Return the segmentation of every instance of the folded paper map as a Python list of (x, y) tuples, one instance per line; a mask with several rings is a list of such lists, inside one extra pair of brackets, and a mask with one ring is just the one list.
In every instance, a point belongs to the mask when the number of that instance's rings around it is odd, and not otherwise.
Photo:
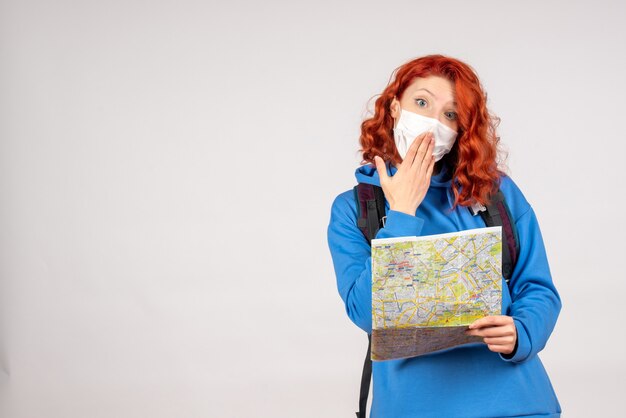
[(502, 251), (501, 227), (491, 227), (438, 235), (381, 239), (372, 239), (372, 321), (373, 325), (371, 354), (372, 360), (385, 360), (412, 357), (470, 343), (482, 342), (482, 338), (464, 335), (468, 325), (484, 316), (501, 314), (502, 277), (501, 269)]

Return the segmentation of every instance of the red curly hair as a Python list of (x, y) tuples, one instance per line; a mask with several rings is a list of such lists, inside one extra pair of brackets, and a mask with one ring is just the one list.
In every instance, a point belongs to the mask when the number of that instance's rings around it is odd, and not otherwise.
[(474, 70), (466, 64), (458, 60), (440, 55), (429, 55), (411, 61), (396, 69), (389, 84), (375, 102), (375, 111), (372, 117), (364, 121), (361, 125), (360, 145), (364, 163), (373, 163), (376, 155), (397, 166), (403, 161), (396, 148), (393, 135), (394, 120), (391, 115), (390, 106), (394, 98), (400, 99), (407, 87), (418, 77), (439, 76), (450, 80), (454, 85), (457, 105), (458, 125), (457, 139), (451, 151), (440, 162), (448, 165), (453, 173), (452, 187), (455, 198), (454, 205), (469, 206), (477, 202), (485, 205), (498, 190), (500, 178), (504, 173), (499, 169), (497, 160), (499, 139), (496, 134), (496, 128), (499, 120), (491, 116), (486, 106), (486, 95)]

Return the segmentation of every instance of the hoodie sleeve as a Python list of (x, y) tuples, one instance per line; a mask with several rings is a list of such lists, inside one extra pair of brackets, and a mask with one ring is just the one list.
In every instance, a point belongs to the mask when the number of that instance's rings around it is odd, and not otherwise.
[[(336, 275), (338, 291), (345, 305), (348, 316), (355, 324), (368, 333), (371, 333), (372, 326), (371, 293), (371, 248), (365, 237), (357, 226), (356, 204), (352, 191), (341, 194), (337, 197), (332, 205), (330, 222), (328, 228), (328, 242)], [(420, 235), (424, 221), (422, 219), (399, 212), (388, 210), (385, 226), (378, 231), (376, 238), (385, 238)]]
[(526, 210), (515, 222), (519, 237), (520, 253), (512, 276), (509, 285), (512, 303), (509, 314), (514, 320), (518, 334), (517, 349), (512, 356), (500, 356), (506, 361), (521, 363), (531, 358), (544, 348), (550, 335), (554, 329), (561, 306), (560, 297), (552, 281), (545, 248), (537, 219), (532, 207), (528, 206)]

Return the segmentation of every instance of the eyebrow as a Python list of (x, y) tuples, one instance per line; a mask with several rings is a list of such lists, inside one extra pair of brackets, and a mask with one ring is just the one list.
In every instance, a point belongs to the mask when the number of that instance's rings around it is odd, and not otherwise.
[[(429, 93), (431, 96), (436, 98), (436, 97), (432, 92), (425, 88), (420, 88), (415, 91), (416, 92), (422, 90), (423, 90)], [(454, 101), (453, 100), (452, 105), (456, 106), (458, 102)]]
[(416, 92), (420, 90), (423, 90), (429, 93), (431, 96), (436, 97), (434, 94), (427, 89), (425, 88), (420, 88), (416, 90)]

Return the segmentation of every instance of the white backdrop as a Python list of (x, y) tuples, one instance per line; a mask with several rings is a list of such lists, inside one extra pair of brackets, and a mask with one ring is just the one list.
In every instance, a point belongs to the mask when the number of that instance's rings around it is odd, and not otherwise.
[(509, 171), (538, 214), (563, 310), (554, 334), (541, 355), (567, 417), (621, 416), (626, 373), (623, 301), (626, 290), (623, 208), (625, 137), (623, 133), (626, 61), (626, 6), (620, 1), (379, 1), (192, 1), (0, 0), (0, 255), (2, 332), (0, 361), (6, 372), (0, 392), (3, 418), (189, 417), (345, 417), (353, 414), (366, 338), (348, 319), (338, 294), (325, 236), (332, 199), (354, 185), (359, 129), (369, 98), (383, 90), (394, 67), (427, 53), (444, 53), (464, 60), (476, 69), (489, 95), (490, 109), (502, 118), (500, 133), (509, 155)]

